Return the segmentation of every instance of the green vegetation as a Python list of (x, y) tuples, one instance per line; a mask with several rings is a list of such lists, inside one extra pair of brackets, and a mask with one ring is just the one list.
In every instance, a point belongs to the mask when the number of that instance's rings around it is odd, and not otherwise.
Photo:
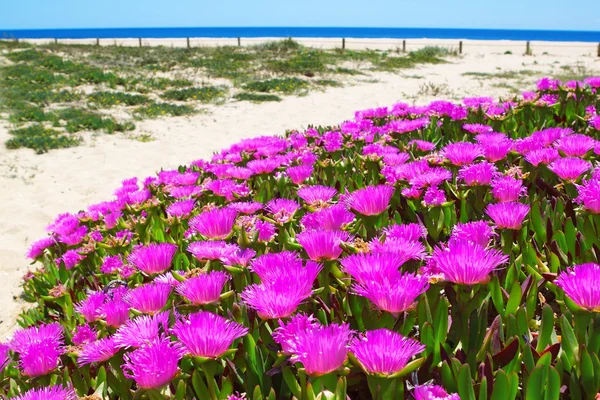
[[(7, 112), (15, 138), (9, 143), (11, 148), (30, 147), (42, 152), (54, 148), (77, 145), (83, 138), (74, 139), (67, 133), (85, 131), (104, 131), (109, 133), (136, 129), (131, 121), (137, 119), (189, 115), (198, 112), (193, 103), (221, 103), (228, 100), (261, 102), (282, 100), (278, 95), (302, 95), (311, 90), (343, 85), (336, 77), (356, 83), (363, 81), (354, 77), (378, 70), (393, 71), (414, 67), (419, 64), (444, 62), (442, 58), (456, 55), (450, 50), (438, 47), (427, 47), (406, 55), (395, 52), (367, 50), (317, 49), (305, 47), (290, 39), (246, 47), (229, 46), (191, 48), (106, 46), (53, 44), (36, 46), (16, 41), (0, 41), (0, 48), (8, 62), (0, 63), (0, 111)], [(123, 122), (97, 111), (120, 106), (128, 115)], [(210, 79), (220, 79), (215, 86), (204, 85)], [(170, 102), (191, 102), (186, 105)], [(158, 98), (166, 102), (155, 102)]]
[(205, 87), (195, 87), (183, 89), (175, 89), (164, 92), (161, 96), (163, 99), (170, 100), (185, 101), (192, 100), (199, 101), (203, 103), (207, 103), (214, 102), (223, 98), (227, 92), (226, 89), (210, 86)]
[(260, 94), (254, 93), (242, 92), (233, 96), (236, 100), (240, 101), (263, 102), (274, 102), (272, 101), (278, 102), (282, 100), (279, 96), (270, 94)]

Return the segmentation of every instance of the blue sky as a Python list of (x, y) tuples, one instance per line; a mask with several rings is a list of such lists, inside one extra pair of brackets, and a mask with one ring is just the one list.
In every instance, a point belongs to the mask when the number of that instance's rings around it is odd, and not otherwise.
[(482, 0), (373, 0), (366, 1), (346, 0), (173, 0), (4, 0), (0, 14), (0, 29), (76, 28), (128, 27), (252, 26), (330, 26), (488, 28), (572, 30), (600, 30), (600, 0), (578, 0), (569, 7), (564, 0), (504, 0), (493, 2)]

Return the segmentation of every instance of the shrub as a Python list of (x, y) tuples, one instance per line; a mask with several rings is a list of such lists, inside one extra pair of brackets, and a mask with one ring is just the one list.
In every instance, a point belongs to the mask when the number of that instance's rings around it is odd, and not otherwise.
[(118, 92), (96, 92), (89, 95), (88, 98), (89, 101), (99, 106), (104, 107), (110, 107), (118, 105), (131, 106), (139, 105), (148, 103), (149, 101), (148, 97), (143, 95), (133, 94)]
[(274, 95), (270, 94), (262, 94), (242, 92), (237, 94), (232, 97), (237, 100), (241, 101), (262, 102), (271, 102), (273, 101), (278, 102), (282, 100), (279, 96)]
[(272, 92), (279, 92), (289, 94), (296, 92), (309, 86), (307, 81), (297, 78), (276, 78), (267, 80), (250, 82), (242, 86), (246, 90), (265, 93)]
[(25, 128), (14, 129), (9, 132), (15, 136), (6, 141), (6, 147), (10, 149), (15, 149), (23, 147), (33, 149), (39, 154), (44, 153), (52, 149), (64, 148), (76, 146), (81, 142), (81, 137), (66, 134), (56, 130), (47, 128), (40, 124), (36, 124)]
[(199, 87), (169, 90), (165, 92), (160, 96), (164, 99), (169, 100), (185, 101), (190, 100), (199, 101), (203, 103), (213, 102), (223, 98), (226, 93), (226, 89), (210, 86), (205, 87)]
[(179, 105), (168, 103), (152, 103), (151, 105), (145, 106), (140, 107), (135, 110), (135, 114), (140, 118), (156, 118), (162, 116), (177, 116), (192, 115), (198, 112), (192, 107), (185, 105)]

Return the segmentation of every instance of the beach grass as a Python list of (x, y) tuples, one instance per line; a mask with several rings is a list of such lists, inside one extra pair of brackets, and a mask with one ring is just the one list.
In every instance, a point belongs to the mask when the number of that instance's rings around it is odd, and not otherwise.
[[(428, 47), (406, 54), (391, 51), (327, 49), (306, 48), (291, 38), (247, 47), (228, 46), (191, 48), (72, 45), (56, 43), (35, 46), (30, 44), (5, 41), (0, 42), (7, 62), (0, 69), (0, 109), (8, 114), (8, 120), (14, 125), (10, 132), (16, 137), (10, 143), (9, 148), (29, 147), (39, 152), (80, 144), (83, 138), (63, 134), (87, 131), (104, 131), (109, 133), (136, 129), (133, 121), (148, 118), (192, 115), (198, 111), (195, 104), (222, 104), (228, 101), (281, 101), (281, 95), (304, 95), (310, 91), (339, 86), (371, 71), (396, 71), (427, 63), (442, 63), (446, 57), (456, 55), (451, 50), (439, 47)], [(119, 107), (121, 120), (98, 111)]]

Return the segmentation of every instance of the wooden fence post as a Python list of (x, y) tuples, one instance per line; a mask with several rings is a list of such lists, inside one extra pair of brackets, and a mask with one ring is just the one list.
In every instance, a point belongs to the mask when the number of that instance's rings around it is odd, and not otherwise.
[(402, 52), (405, 53), (406, 53), (406, 40), (403, 40), (402, 43)]
[(15, 43), (18, 43), (20, 41), (18, 40), (20, 39), (16, 38), (14, 39)]
[(56, 37), (54, 40), (55, 45), (56, 44), (58, 44), (58, 40)]
[(237, 43), (238, 47), (241, 47), (241, 39), (239, 36), (237, 39)]
[(600, 57), (600, 44), (599, 42), (597, 52), (597, 56)]
[(191, 47), (190, 42), (190, 38), (188, 37), (186, 38), (187, 48), (190, 49)]
[(100, 46), (100, 40), (98, 37), (96, 40), (96, 46)]
[(463, 41), (459, 41), (459, 54), (462, 54), (463, 52)]
[(531, 47), (530, 42), (531, 41), (527, 41), (526, 44), (526, 50), (525, 55), (532, 55)]
[(139, 43), (139, 47), (142, 47), (142, 39), (140, 38), (138, 39)]
[(345, 38), (342, 38), (342, 50), (346, 49), (345, 48), (346, 41)]

